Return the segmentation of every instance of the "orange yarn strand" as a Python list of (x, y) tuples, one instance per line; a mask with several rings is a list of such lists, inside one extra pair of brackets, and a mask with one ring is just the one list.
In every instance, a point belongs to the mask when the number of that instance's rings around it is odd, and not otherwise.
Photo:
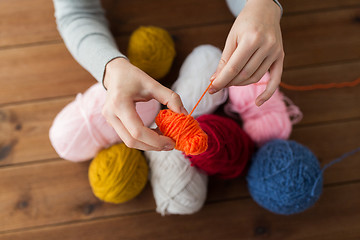
[(193, 108), (189, 115), (191, 116), (194, 111), (204, 96), (207, 92), (211, 86), (212, 84), (212, 80), (202, 95), (199, 99), (196, 104)]
[(360, 84), (360, 78), (357, 79), (353, 81), (340, 83), (335, 83), (319, 84), (300, 86), (292, 85), (281, 82), (280, 85), (282, 87), (289, 90), (300, 91), (306, 91), (322, 89), (340, 88), (349, 87), (353, 87), (359, 84)]

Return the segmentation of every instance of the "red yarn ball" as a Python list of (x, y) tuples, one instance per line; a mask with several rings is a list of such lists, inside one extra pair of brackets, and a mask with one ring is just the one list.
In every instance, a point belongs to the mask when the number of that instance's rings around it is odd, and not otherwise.
[(229, 118), (219, 116), (211, 114), (212, 115), (202, 115), (196, 119), (199, 123), (201, 128), (208, 136), (208, 149), (203, 153), (195, 156), (191, 155), (186, 156), (190, 159), (193, 166), (195, 166), (205, 171), (209, 175), (215, 175), (221, 178), (226, 179), (234, 178), (240, 175), (243, 171), (247, 163), (250, 159), (255, 149), (255, 144), (251, 139), (241, 128), (235, 121)]

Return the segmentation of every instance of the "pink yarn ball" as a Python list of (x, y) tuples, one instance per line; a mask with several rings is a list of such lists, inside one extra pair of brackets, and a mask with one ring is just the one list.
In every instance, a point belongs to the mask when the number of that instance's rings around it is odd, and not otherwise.
[[(273, 96), (260, 107), (256, 106), (255, 99), (266, 89), (266, 84), (270, 79), (270, 74), (266, 73), (258, 83), (245, 86), (234, 86), (229, 88), (229, 102), (225, 109), (241, 114), (240, 115), (244, 123), (243, 128), (258, 145), (262, 145), (272, 139), (288, 139), (292, 130), (292, 125), (286, 104), (285, 103), (283, 94), (277, 89)], [(301, 113), (296, 106), (292, 106), (295, 115), (301, 115)]]
[(234, 120), (228, 118), (215, 115), (202, 115), (196, 119), (199, 123), (202, 130), (205, 131), (208, 136), (208, 148), (204, 153), (197, 155), (189, 155), (187, 156), (193, 165), (205, 171), (209, 175), (215, 175), (221, 178), (226, 179), (234, 178), (240, 175), (243, 171), (247, 163), (250, 159), (255, 149), (255, 144), (251, 139)]
[[(75, 100), (67, 105), (56, 117), (50, 129), (49, 136), (52, 144), (59, 156), (65, 159), (76, 162), (84, 161), (92, 159), (100, 150), (114, 144), (122, 141), (116, 132), (103, 116), (101, 112), (106, 99), (106, 91), (99, 82), (91, 87), (83, 94), (78, 94)], [(136, 109), (145, 125), (148, 126), (153, 122), (160, 109), (160, 105), (155, 99), (147, 102), (140, 102), (136, 103)]]

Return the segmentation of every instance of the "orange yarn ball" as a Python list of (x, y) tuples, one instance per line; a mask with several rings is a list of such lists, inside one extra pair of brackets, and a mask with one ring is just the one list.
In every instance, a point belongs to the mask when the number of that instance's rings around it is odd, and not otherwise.
[(208, 137), (206, 133), (200, 128), (199, 124), (193, 117), (189, 115), (179, 114), (174, 112), (169, 109), (161, 110), (157, 116), (155, 121), (160, 130), (164, 135), (173, 139), (176, 143), (175, 149), (185, 152), (186, 155), (197, 155), (202, 153), (206, 151), (208, 146)]

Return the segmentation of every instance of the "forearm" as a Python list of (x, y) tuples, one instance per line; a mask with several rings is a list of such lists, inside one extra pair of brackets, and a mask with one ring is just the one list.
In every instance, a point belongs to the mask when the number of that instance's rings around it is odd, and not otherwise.
[(100, 0), (53, 0), (55, 8), (55, 15), (58, 29), (68, 49), (75, 59), (100, 82), (102, 82), (106, 64), (113, 59), (124, 56), (118, 49), (113, 37), (110, 33), (105, 15), (100, 3)]

